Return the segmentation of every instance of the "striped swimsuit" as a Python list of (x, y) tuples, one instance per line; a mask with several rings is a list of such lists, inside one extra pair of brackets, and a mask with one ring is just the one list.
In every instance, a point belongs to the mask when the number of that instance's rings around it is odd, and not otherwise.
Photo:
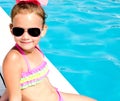
[[(16, 47), (23, 56), (23, 57), (25, 60), (27, 64), (28, 70), (28, 72), (22, 72), (20, 82), (21, 90), (22, 90), (28, 87), (33, 86), (39, 83), (40, 83), (41, 80), (46, 77), (49, 71), (47, 64), (47, 62), (43, 60), (43, 61), (40, 66), (37, 67), (31, 70), (30, 67), (29, 63), (28, 62), (27, 58), (23, 50), (16, 44), (15, 47), (16, 45)], [(59, 101), (64, 101), (62, 97), (61, 96), (61, 95), (57, 89), (56, 90), (56, 91), (59, 97)], [(36, 48), (41, 52), (39, 48), (37, 46)]]
[[(33, 86), (39, 83), (40, 83), (41, 80), (45, 77), (46, 77), (49, 71), (46, 61), (43, 60), (40, 66), (37, 67), (31, 70), (30, 67), (29, 63), (28, 62), (27, 58), (23, 50), (16, 44), (16, 47), (23, 56), (23, 57), (25, 60), (27, 64), (28, 70), (27, 72), (22, 72), (20, 81), (20, 85), (22, 90), (28, 87)], [(36, 48), (41, 52), (39, 48), (37, 46)]]

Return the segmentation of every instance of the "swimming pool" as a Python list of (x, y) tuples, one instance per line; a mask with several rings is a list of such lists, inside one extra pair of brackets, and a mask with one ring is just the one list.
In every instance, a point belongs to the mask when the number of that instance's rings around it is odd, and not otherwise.
[[(48, 27), (48, 31), (45, 37), (41, 41), (40, 45), (42, 50), (49, 59), (58, 69), (69, 81), (77, 90), (81, 94), (82, 94), (96, 98), (99, 101), (120, 101), (120, 86), (119, 88), (120, 82), (120, 49), (119, 45), (120, 41), (120, 0), (104, 0), (100, 1), (96, 0), (92, 1), (93, 0), (86, 0), (82, 1), (78, 0), (49, 0), (49, 3), (47, 7), (45, 7), (46, 13), (48, 14), (47, 23)], [(4, 2), (0, 0), (0, 6), (2, 6), (9, 15), (10, 11), (15, 1), (5, 0)]]

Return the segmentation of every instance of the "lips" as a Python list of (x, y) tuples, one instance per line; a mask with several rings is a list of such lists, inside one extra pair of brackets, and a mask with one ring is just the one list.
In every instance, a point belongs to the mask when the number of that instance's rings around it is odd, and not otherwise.
[(25, 44), (30, 44), (32, 42), (23, 42), (23, 41), (20, 43)]

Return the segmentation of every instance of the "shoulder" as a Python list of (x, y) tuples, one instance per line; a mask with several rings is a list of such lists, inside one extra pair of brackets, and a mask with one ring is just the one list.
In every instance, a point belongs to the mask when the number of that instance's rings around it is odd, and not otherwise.
[(19, 53), (17, 49), (13, 48), (7, 53), (7, 54), (4, 60), (5, 61), (12, 61), (10, 62), (14, 61), (12, 62), (19, 60), (21, 58), (21, 54)]
[[(20, 64), (18, 63), (19, 62), (21, 61), (22, 57), (18, 50), (14, 48), (12, 48), (7, 54), (6, 57), (4, 58), (4, 61), (3, 61), (3, 68), (7, 68), (8, 69), (9, 68), (9, 69), (16, 69), (16, 68), (13, 67), (20, 67)], [(17, 69), (18, 69), (18, 68)]]

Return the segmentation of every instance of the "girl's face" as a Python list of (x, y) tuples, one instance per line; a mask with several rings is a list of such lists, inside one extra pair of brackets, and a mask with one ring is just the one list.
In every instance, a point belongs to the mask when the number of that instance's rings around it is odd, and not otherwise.
[[(14, 35), (15, 42), (25, 51), (32, 51), (30, 50), (34, 49), (35, 46), (39, 44), (38, 43), (40, 39), (40, 37), (44, 35), (46, 32), (46, 28), (47, 27), (43, 26), (43, 22), (42, 18), (41, 18), (37, 15), (33, 13), (29, 13), (27, 14), (18, 14), (14, 17), (12, 25), (10, 26), (11, 32), (12, 33), (13, 33), (13, 29), (16, 27), (18, 27), (24, 29), (24, 31), (22, 35), (18, 36), (16, 36)], [(36, 36), (37, 37), (32, 36), (29, 34), (29, 30), (27, 30), (31, 28), (35, 28), (40, 29), (40, 35)], [(32, 34), (34, 34), (34, 31), (31, 31)], [(18, 32), (20, 32), (19, 30)]]

